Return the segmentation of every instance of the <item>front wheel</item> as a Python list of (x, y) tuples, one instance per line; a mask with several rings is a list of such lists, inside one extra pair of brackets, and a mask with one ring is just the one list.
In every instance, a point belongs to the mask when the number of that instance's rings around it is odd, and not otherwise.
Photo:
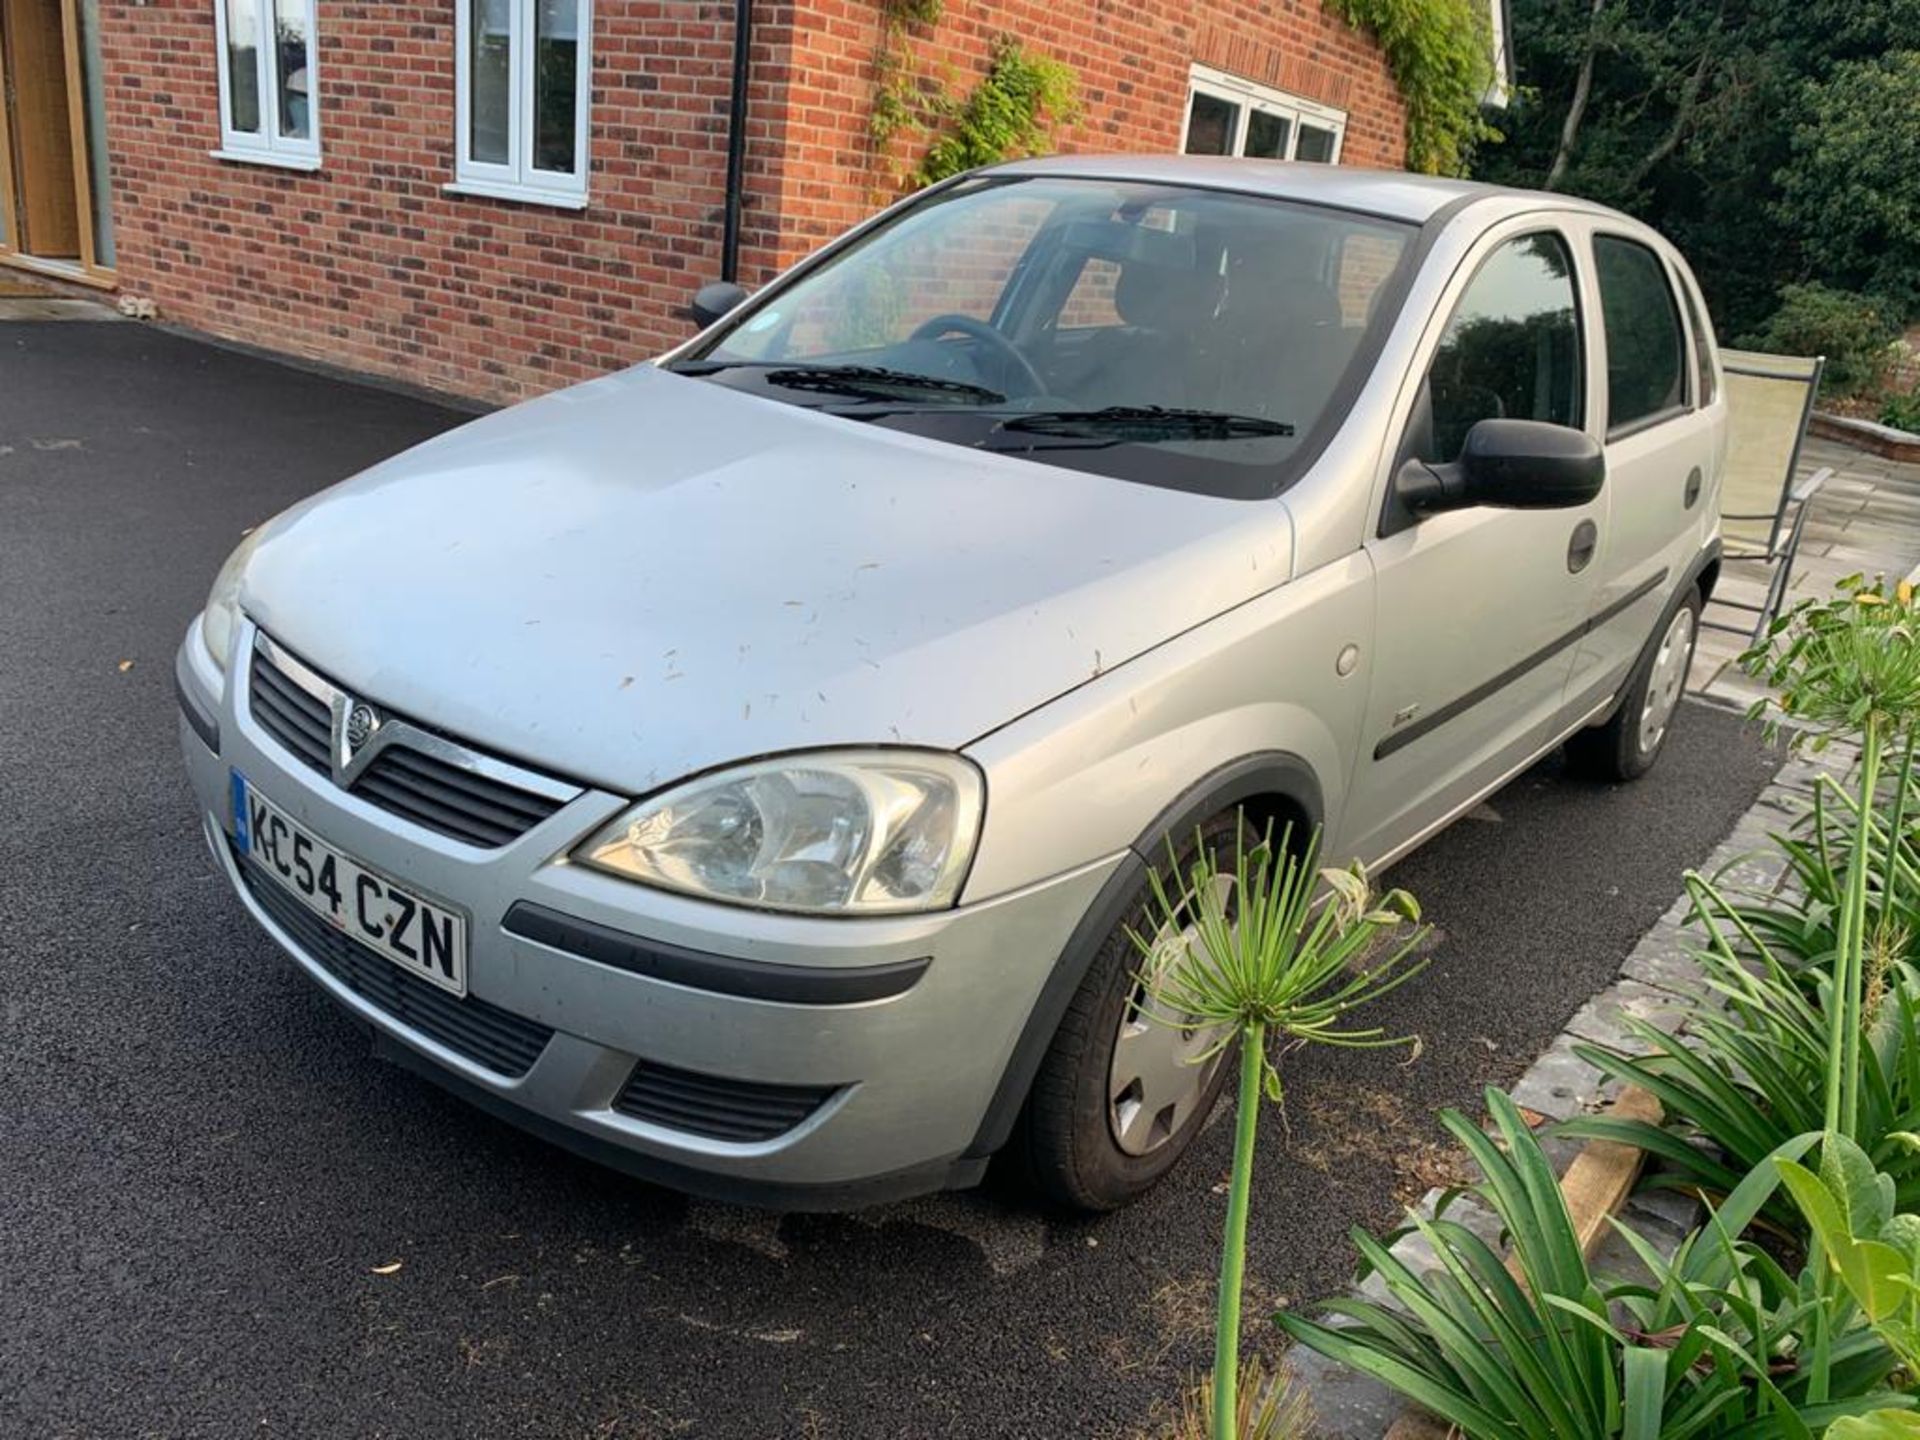
[(1582, 731), (1569, 739), (1565, 747), (1570, 769), (1588, 778), (1621, 781), (1637, 779), (1653, 766), (1669, 734), (1682, 697), (1697, 637), (1702, 601), (1697, 588), (1692, 590), (1669, 618), (1657, 643), (1641, 660), (1614, 715), (1602, 725)]
[[(1191, 926), (1166, 924), (1154, 911), (1151, 887), (1143, 875), (1118, 922), (1103, 940), (1041, 1064), (1012, 1144), (1015, 1161), (1041, 1195), (1076, 1210), (1114, 1210), (1143, 1193), (1177, 1163), (1200, 1132), (1227, 1081), (1233, 1048), (1217, 1049), (1218, 1033), (1147, 1016), (1141, 976), (1155, 961), (1142, 956), (1131, 935), (1152, 935), (1152, 955), (1166, 958), (1195, 936)], [(1237, 844), (1251, 843), (1237, 814), (1217, 816), (1179, 847), (1173, 864), (1162, 858), (1156, 866), (1170, 894), (1176, 893), (1175, 872), (1184, 879), (1203, 848), (1214, 855), (1223, 885), (1230, 885)]]

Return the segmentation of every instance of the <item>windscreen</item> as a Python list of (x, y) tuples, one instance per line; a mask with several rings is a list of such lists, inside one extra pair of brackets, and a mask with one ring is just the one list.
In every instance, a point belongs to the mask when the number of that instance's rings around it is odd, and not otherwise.
[(756, 302), (676, 367), (790, 402), (1029, 458), (1226, 494), (1274, 493), (1290, 463), (1321, 444), (1350, 392), (1407, 259), (1414, 228), (1381, 218), (1232, 192), (1150, 183), (1055, 177), (985, 178), (933, 195)]

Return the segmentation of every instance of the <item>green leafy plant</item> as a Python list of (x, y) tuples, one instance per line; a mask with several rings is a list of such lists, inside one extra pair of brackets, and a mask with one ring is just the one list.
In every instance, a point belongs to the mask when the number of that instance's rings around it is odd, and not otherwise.
[[(1833, 993), (1827, 973), (1814, 969), (1812, 986), (1786, 965), (1709, 882), (1690, 874), (1688, 884), (1709, 945), (1698, 955), (1709, 994), (1725, 1000), (1725, 1012), (1701, 1011), (1684, 1039), (1629, 1016), (1624, 1024), (1647, 1052), (1636, 1056), (1582, 1043), (1575, 1052), (1611, 1078), (1642, 1087), (1662, 1102), (1662, 1125), (1604, 1115), (1575, 1118), (1554, 1128), (1560, 1137), (1632, 1144), (1664, 1162), (1652, 1184), (1722, 1195), (1785, 1143), (1824, 1124), (1827, 1078), (1836, 1060), (1826, 1009)], [(1889, 967), (1859, 1060), (1863, 1068), (1858, 1136), (1878, 1164), (1895, 1175), (1903, 1202), (1920, 1203), (1920, 1015), (1920, 976), (1902, 960)], [(1782, 1196), (1769, 1206), (1769, 1216), (1783, 1228), (1794, 1225), (1794, 1209)]]
[(1053, 127), (1076, 120), (1080, 112), (1077, 74), (1071, 66), (1050, 57), (1029, 53), (1015, 38), (1003, 34), (994, 40), (988, 72), (963, 99), (941, 90), (928, 101), (933, 120), (944, 132), (936, 139), (914, 173), (915, 181), (924, 186), (975, 167), (1046, 152)]
[(1827, 1440), (1920, 1440), (1920, 1415), (1905, 1411), (1883, 1410), (1864, 1416), (1843, 1418), (1829, 1427), (1826, 1433)]
[(1787, 284), (1778, 291), (1778, 307), (1764, 323), (1740, 342), (1749, 348), (1783, 354), (1826, 357), (1822, 388), (1827, 394), (1850, 395), (1873, 386), (1881, 379), (1890, 355), (1889, 347), (1897, 332), (1897, 318), (1882, 301), (1870, 296), (1832, 288), (1820, 283)]
[(1913, 434), (1920, 435), (1920, 387), (1906, 392), (1891, 394), (1883, 399), (1879, 417), (1882, 424)]
[[(1298, 853), (1284, 830), (1276, 846), (1270, 831), (1258, 844), (1237, 846), (1228, 886), (1219, 863), (1206, 848), (1171, 888), (1156, 874), (1153, 881), (1154, 936), (1133, 935), (1142, 959), (1143, 1014), (1152, 1022), (1218, 1034), (1194, 1060), (1202, 1065), (1239, 1045), (1238, 1108), (1218, 1296), (1213, 1401), (1213, 1440), (1235, 1438), (1240, 1326), (1250, 1188), (1261, 1097), (1283, 1100), (1282, 1080), (1268, 1049), (1269, 1038), (1346, 1047), (1379, 1047), (1413, 1043), (1374, 1029), (1351, 1028), (1350, 1016), (1415, 975), (1422, 965), (1410, 962), (1421, 931), (1381, 956), (1383, 934), (1419, 917), (1416, 903), (1401, 890), (1375, 898), (1360, 867), (1317, 872), (1327, 894), (1316, 910), (1316, 833)], [(1159, 936), (1187, 937), (1171, 947)]]
[[(1815, 787), (1810, 806), (1790, 832), (1771, 837), (1787, 861), (1786, 883), (1779, 892), (1738, 898), (1731, 910), (1786, 962), (1804, 971), (1830, 966), (1838, 945), (1838, 924), (1846, 888), (1846, 865), (1853, 829), (1863, 821), (1858, 799), (1844, 790), (1823, 783)], [(1920, 932), (1920, 792), (1917, 787), (1912, 733), (1902, 748), (1891, 794), (1866, 813), (1869, 880), (1865, 929), (1869, 944), (1868, 971), (1871, 978), (1897, 957), (1919, 958), (1912, 950)]]
[(944, 0), (880, 0), (881, 37), (874, 56), (875, 81), (869, 127), (876, 149), (884, 152), (898, 134), (919, 124), (920, 96), (910, 62), (911, 33), (914, 27), (928, 28), (937, 24), (944, 14)]
[(1844, 1296), (1897, 1358), (1909, 1375), (1920, 1373), (1920, 1215), (1897, 1211), (1894, 1180), (1877, 1170), (1865, 1152), (1843, 1136), (1830, 1133), (1822, 1137), (1819, 1173), (1784, 1155), (1774, 1162), (1811, 1228), (1823, 1289)]
[(1492, 36), (1488, 8), (1471, 0), (1328, 0), (1328, 9), (1351, 25), (1371, 33), (1380, 46), (1406, 107), (1406, 163), (1409, 169), (1426, 173), (1464, 175), (1475, 146), (1501, 137), (1487, 120), (1482, 106), (1494, 79)]
[(1776, 726), (1781, 716), (1803, 727), (1795, 743), (1808, 735), (1858, 734), (1860, 746), (1856, 817), (1838, 916), (1828, 1016), (1831, 1050), (1825, 1089), (1825, 1131), (1857, 1136), (1863, 1070), (1860, 1049), (1867, 1019), (1867, 926), (1873, 855), (1873, 815), (1887, 749), (1896, 743), (1905, 747), (1905, 775), (1911, 772), (1914, 723), (1920, 718), (1920, 630), (1916, 629), (1912, 588), (1903, 583), (1889, 596), (1882, 585), (1850, 577), (1836, 600), (1803, 602), (1774, 621), (1766, 640), (1742, 657), (1748, 671), (1767, 682), (1775, 694), (1753, 708)]
[[(1474, 1191), (1496, 1214), (1511, 1245), (1511, 1262), (1462, 1222), (1411, 1217), (1440, 1267), (1423, 1276), (1362, 1230), (1354, 1241), (1401, 1309), (1353, 1298), (1331, 1302), (1332, 1324), (1283, 1312), (1274, 1318), (1296, 1340), (1387, 1385), (1476, 1440), (1707, 1440), (1711, 1438), (1806, 1440), (1837, 1418), (1901, 1406), (1902, 1400), (1881, 1388), (1894, 1363), (1883, 1342), (1863, 1329), (1832, 1334), (1819, 1375), (1797, 1363), (1803, 1335), (1826, 1303), (1764, 1253), (1737, 1238), (1772, 1195), (1782, 1176), (1770, 1162), (1742, 1179), (1704, 1229), (1689, 1237), (1669, 1261), (1625, 1226), (1618, 1226), (1652, 1281), (1604, 1286), (1591, 1272), (1550, 1164), (1509, 1096), (1489, 1090), (1493, 1136), (1456, 1111), (1442, 1121), (1482, 1172)], [(1798, 1159), (1820, 1138), (1811, 1134), (1790, 1141), (1774, 1159)]]

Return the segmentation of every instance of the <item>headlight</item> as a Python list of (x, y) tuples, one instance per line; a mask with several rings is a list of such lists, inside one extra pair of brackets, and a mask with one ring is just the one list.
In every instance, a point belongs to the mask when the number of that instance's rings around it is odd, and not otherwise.
[(239, 591), (244, 570), (256, 547), (261, 532), (257, 528), (244, 538), (223, 564), (214, 581), (202, 613), (201, 638), (215, 665), (224, 671), (239, 622)]
[(854, 915), (932, 910), (954, 903), (978, 838), (984, 785), (977, 768), (955, 755), (909, 750), (823, 752), (758, 762), (687, 783), (635, 807), (579, 847), (577, 860), (647, 884), (719, 900), (772, 909)]

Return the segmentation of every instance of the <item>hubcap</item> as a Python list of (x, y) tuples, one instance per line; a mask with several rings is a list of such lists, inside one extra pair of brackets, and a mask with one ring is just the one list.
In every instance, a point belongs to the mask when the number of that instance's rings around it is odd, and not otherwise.
[(1660, 744), (1683, 692), (1695, 640), (1695, 620), (1691, 608), (1683, 607), (1675, 616), (1662, 640), (1649, 676), (1639, 723), (1639, 747), (1642, 755), (1650, 755)]
[[(1149, 1018), (1142, 1010), (1146, 1000), (1145, 988), (1137, 984), (1120, 1019), (1109, 1075), (1109, 1122), (1114, 1141), (1125, 1154), (1142, 1157), (1163, 1147), (1190, 1123), (1225, 1058), (1222, 1053), (1198, 1060), (1220, 1038), (1218, 1028), (1179, 1025), (1172, 1017)], [(1183, 928), (1163, 927), (1141, 967), (1145, 974), (1157, 974), (1198, 941), (1198, 927), (1190, 924)], [(1215, 878), (1223, 900), (1233, 884), (1230, 876)]]

